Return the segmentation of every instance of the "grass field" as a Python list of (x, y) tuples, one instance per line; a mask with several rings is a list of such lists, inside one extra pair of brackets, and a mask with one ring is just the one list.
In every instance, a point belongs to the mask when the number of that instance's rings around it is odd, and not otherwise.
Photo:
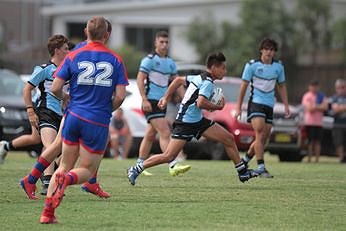
[[(100, 182), (104, 189), (112, 194), (111, 199), (101, 199), (81, 191), (79, 186), (72, 186), (67, 189), (65, 198), (61, 206), (55, 211), (60, 223), (55, 225), (39, 225), (39, 218), (43, 207), (44, 197), (39, 201), (29, 201), (18, 184), (19, 179), (26, 174), (34, 164), (35, 160), (22, 153), (13, 152), (8, 155), (5, 164), (0, 166), (0, 230), (185, 230), (346, 230), (346, 165), (339, 164), (336, 158), (322, 158), (320, 163), (280, 163), (275, 157), (267, 155), (267, 165), (271, 173), (276, 176), (272, 179), (257, 178), (243, 184), (238, 180), (233, 164), (227, 161), (188, 161), (184, 162), (192, 165), (192, 169), (183, 176), (171, 177), (168, 173), (167, 165), (158, 166), (149, 170), (156, 175), (150, 177), (142, 176), (138, 178), (136, 186), (131, 186), (127, 180), (125, 172), (126, 168), (135, 162), (135, 159), (119, 161), (108, 159), (103, 160), (99, 174)], [(40, 182), (37, 187), (40, 191)]]

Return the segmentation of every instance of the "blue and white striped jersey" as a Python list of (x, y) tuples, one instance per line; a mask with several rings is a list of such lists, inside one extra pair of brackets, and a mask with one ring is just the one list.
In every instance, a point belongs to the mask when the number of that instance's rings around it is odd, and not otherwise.
[(197, 100), (199, 95), (201, 95), (208, 99), (210, 98), (215, 86), (212, 79), (209, 74), (206, 72), (199, 75), (190, 75), (186, 76), (187, 85), (188, 85), (187, 89), (183, 98), (177, 115), (176, 120), (187, 123), (193, 123), (197, 122), (201, 120), (203, 116), (202, 111), (197, 105)]
[(265, 64), (258, 60), (252, 60), (246, 64), (242, 75), (242, 79), (251, 83), (251, 92), (249, 101), (251, 101), (255, 103), (262, 104), (272, 107), (274, 107), (275, 100), (275, 87), (276, 83), (281, 84), (285, 82), (285, 77), (284, 68), (280, 61), (273, 60), (272, 64)]
[(148, 99), (155, 100), (159, 100), (165, 93), (168, 87), (169, 81), (171, 77), (177, 74), (176, 64), (169, 56), (161, 57), (158, 54), (154, 53), (149, 55), (142, 59), (140, 66), (139, 71), (146, 73), (148, 76), (146, 86), (146, 94)]
[(57, 67), (54, 63), (49, 63), (51, 64), (45, 64), (40, 66), (36, 66), (29, 80), (28, 79), (28, 83), (35, 87), (38, 87), (40, 91), (40, 96), (39, 100), (37, 104), (37, 107), (44, 107), (49, 109), (53, 111), (59, 115), (62, 116), (62, 101), (54, 96), (51, 92), (51, 87), (53, 80), (53, 73), (56, 71)]

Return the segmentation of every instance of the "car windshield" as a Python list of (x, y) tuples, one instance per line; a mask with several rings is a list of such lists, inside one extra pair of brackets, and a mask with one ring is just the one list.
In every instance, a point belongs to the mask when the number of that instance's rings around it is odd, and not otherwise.
[(24, 86), (24, 82), (18, 77), (16, 75), (9, 72), (4, 72), (0, 71), (0, 96), (22, 96), (22, 91)]
[[(239, 95), (240, 87), (240, 83), (230, 82), (215, 82), (216, 86), (222, 88), (223, 93), (227, 102), (237, 102), (238, 97)], [(248, 87), (244, 98), (244, 103), (245, 101), (246, 103), (249, 98), (250, 92), (250, 88)]]

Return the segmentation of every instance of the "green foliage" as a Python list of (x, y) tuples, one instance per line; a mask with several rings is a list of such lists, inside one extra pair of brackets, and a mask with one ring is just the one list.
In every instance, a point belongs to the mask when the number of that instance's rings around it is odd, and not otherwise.
[[(311, 52), (313, 56), (314, 56), (318, 49), (325, 49), (329, 47), (330, 41), (330, 33), (328, 29), (330, 18), (330, 0), (302, 0), (297, 2), (295, 13), (296, 18), (299, 22), (298, 29), (298, 33), (302, 36), (301, 39), (302, 39), (300, 44), (306, 49), (304, 50)], [(312, 58), (315, 59), (315, 57)]]
[(124, 62), (128, 73), (128, 77), (131, 78), (136, 78), (141, 59), (143, 58), (145, 54), (144, 53), (140, 51), (135, 49), (133, 46), (126, 44), (117, 49), (114, 49), (122, 58)]
[[(82, 192), (79, 185), (68, 187), (65, 192), (66, 196), (56, 211), (60, 224), (51, 225), (39, 225), (39, 218), (44, 205), (44, 197), (39, 201), (29, 201), (18, 184), (18, 180), (32, 168), (35, 160), (22, 153), (10, 152), (4, 164), (0, 166), (0, 214), (1, 230), (117, 230), (161, 230), (165, 231), (174, 230), (178, 231), (207, 230), (240, 230), (244, 231), (269, 230), (279, 231), (288, 230), (345, 230), (346, 182), (345, 166), (338, 163), (337, 158), (330, 158), (322, 157), (319, 163), (280, 163), (272, 156), (266, 155), (266, 163), (269, 170), (274, 175), (273, 179), (256, 178), (244, 183), (239, 182), (233, 164), (229, 161), (185, 161), (193, 167), (188, 173), (178, 177), (172, 177), (168, 172), (168, 166), (165, 164), (149, 169), (155, 175), (150, 177), (142, 176), (138, 178), (136, 186), (131, 186), (126, 178), (126, 168), (136, 163), (136, 159), (117, 161), (110, 159), (104, 159), (101, 163), (99, 174), (99, 181), (103, 188), (113, 196), (108, 199), (101, 199), (89, 194)], [(250, 167), (256, 167), (255, 159)], [(42, 186), (38, 181), (38, 191)]]
[[(286, 10), (282, 0), (273, 1), (269, 0), (243, 0), (239, 16), (241, 20), (239, 25), (234, 25), (227, 22), (217, 23), (214, 17), (209, 13), (207, 17), (197, 18), (189, 25), (187, 36), (188, 40), (194, 45), (200, 57), (200, 62), (204, 59), (210, 51), (217, 50), (224, 51), (228, 59), (230, 75), (240, 76), (244, 65), (249, 60), (258, 57), (258, 43), (265, 37), (271, 37), (277, 40), (280, 44), (280, 48), (276, 58), (281, 59), (284, 63), (287, 74), (291, 76), (295, 76), (296, 64), (297, 57), (308, 52), (312, 54), (313, 62), (315, 62), (317, 50), (329, 49), (332, 38), (335, 46), (342, 48), (344, 60), (346, 59), (345, 31), (346, 31), (343, 20), (336, 24), (330, 32), (330, 0), (304, 0), (296, 1), (296, 6), (290, 13)], [(295, 80), (293, 79), (288, 79), (288, 82)]]
[(192, 21), (186, 34), (188, 40), (194, 44), (198, 53), (200, 54), (199, 63), (204, 63), (205, 59), (210, 52), (218, 50), (221, 48), (225, 47), (225, 40), (223, 31), (220, 28), (213, 15), (207, 12), (203, 17), (197, 17)]
[(286, 63), (294, 65), (296, 51), (294, 47), (296, 38), (292, 35), (294, 31), (294, 21), (292, 17), (286, 13), (281, 1), (261, 0), (253, 1), (247, 0), (242, 2), (242, 7), (240, 12), (241, 24), (234, 25), (227, 22), (217, 23), (215, 19), (209, 13), (208, 17), (196, 18), (190, 25), (188, 29), (187, 36), (190, 42), (194, 44), (198, 53), (200, 54), (200, 58), (204, 59), (211, 50), (219, 50), (224, 51), (228, 59), (230, 75), (240, 76), (245, 63), (251, 59), (258, 57), (258, 43), (265, 37), (272, 37), (278, 40), (281, 45), (281, 49), (278, 55)]
[(332, 39), (334, 47), (338, 49), (341, 49), (342, 53), (342, 59), (345, 64), (346, 62), (346, 17), (345, 17), (334, 23), (334, 24), (332, 27), (333, 37)]

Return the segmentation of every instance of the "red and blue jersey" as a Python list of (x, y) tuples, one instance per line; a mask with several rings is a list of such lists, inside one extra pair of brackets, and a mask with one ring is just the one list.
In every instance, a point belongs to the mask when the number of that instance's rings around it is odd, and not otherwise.
[(120, 56), (106, 47), (104, 44), (97, 42), (88, 42), (86, 45), (69, 53), (64, 60), (55, 73), (54, 77), (69, 81), (70, 87), (69, 91), (70, 97), (70, 102), (68, 106), (68, 111), (73, 115), (83, 120), (104, 126), (108, 126), (110, 120), (112, 109), (112, 95), (116, 88), (116, 85), (128, 85), (128, 79), (126, 69)]

